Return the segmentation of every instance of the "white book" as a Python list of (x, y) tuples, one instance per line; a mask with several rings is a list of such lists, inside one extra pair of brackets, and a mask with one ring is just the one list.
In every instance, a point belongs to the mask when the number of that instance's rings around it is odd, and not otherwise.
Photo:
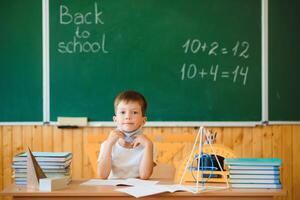
[[(51, 177), (58, 177), (69, 176), (71, 175), (70, 172), (64, 173), (51, 173), (47, 172), (49, 173), (45, 173), (46, 176), (50, 178)], [(25, 178), (27, 177), (27, 173), (25, 172), (13, 172), (12, 178), (22, 178), (26, 177)]]
[[(15, 183), (18, 185), (26, 185), (27, 183), (27, 178), (15, 178)], [(49, 179), (53, 178), (51, 179), (65, 178), (67, 182), (68, 185), (69, 181), (70, 183), (72, 179), (71, 176), (57, 177), (57, 176), (55, 177), (47, 177), (48, 179), (51, 178)]]
[[(52, 170), (59, 169), (64, 169), (68, 167), (69, 166), (55, 165), (42, 165), (44, 166), (40, 166), (42, 170), (47, 169), (54, 169)], [(25, 165), (26, 166), (22, 165), (13, 165), (12, 167), (15, 169), (27, 169), (27, 166)]]
[(247, 166), (252, 165), (259, 166), (257, 165), (264, 166), (280, 166), (282, 162), (280, 158), (225, 158), (224, 163), (226, 165), (240, 165)]
[[(71, 159), (72, 157), (72, 153), (68, 152), (33, 152), (32, 151), (33, 155), (38, 162), (41, 161), (52, 161), (63, 162)], [(26, 152), (22, 152), (13, 157), (13, 161), (27, 161), (27, 156)]]
[(245, 184), (241, 183), (239, 184), (230, 184), (232, 188), (251, 188), (255, 189), (253, 188), (262, 189), (277, 189), (281, 188), (281, 184)]
[(279, 170), (279, 166), (251, 166), (235, 165), (230, 165), (227, 167), (231, 170), (239, 169), (248, 170)]
[(256, 175), (258, 174), (229, 174), (229, 178), (232, 179), (234, 178), (239, 179), (271, 179), (275, 180), (273, 179), (278, 179), (280, 178), (279, 175), (269, 174), (268, 175), (262, 174)]
[(282, 162), (280, 158), (227, 158), (224, 160), (224, 164), (229, 166), (232, 165), (252, 166), (259, 166), (257, 165), (264, 166), (280, 166)]
[(249, 183), (253, 184), (258, 183), (267, 183), (280, 184), (280, 180), (278, 179), (231, 179), (230, 178), (229, 183), (235, 184), (233, 183)]
[[(66, 167), (68, 168), (58, 169), (42, 169), (44, 173), (49, 173), (47, 172), (52, 173), (69, 173), (70, 171), (70, 167)], [(18, 173), (20, 172), (21, 173), (27, 172), (27, 169), (21, 169), (17, 168), (19, 169), (14, 169), (15, 172)]]
[(66, 187), (69, 181), (69, 178), (67, 177), (55, 177), (53, 178), (45, 178), (39, 179), (39, 190), (42, 191), (50, 192), (54, 190), (57, 190), (62, 189)]
[(230, 170), (229, 173), (232, 174), (246, 174), (261, 175), (259, 174), (265, 175), (269, 175), (267, 174), (274, 175), (279, 175), (280, 173), (280, 171), (276, 170), (241, 170), (238, 169), (234, 170)]
[(114, 189), (117, 191), (126, 193), (137, 198), (142, 197), (168, 192), (172, 193), (178, 191), (184, 191), (193, 193), (194, 191), (192, 186), (176, 185), (163, 185), (157, 184), (155, 185), (143, 186), (125, 187), (127, 188)]
[[(72, 159), (68, 159), (70, 160), (60, 162), (56, 161), (37, 161), (40, 166), (64, 166), (66, 167), (70, 165), (72, 161)], [(13, 166), (27, 166), (27, 161), (14, 161), (13, 164)]]

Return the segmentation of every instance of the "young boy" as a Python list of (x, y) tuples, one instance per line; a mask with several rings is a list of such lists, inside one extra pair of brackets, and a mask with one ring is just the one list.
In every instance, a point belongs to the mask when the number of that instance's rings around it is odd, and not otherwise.
[(141, 133), (141, 129), (147, 120), (145, 114), (147, 107), (147, 103), (143, 95), (134, 91), (126, 91), (121, 93), (115, 98), (114, 104), (115, 116), (112, 118), (117, 125), (116, 129), (111, 131), (108, 137), (101, 145), (98, 161), (98, 171), (99, 177), (103, 179), (112, 178), (135, 178), (148, 179), (151, 175), (154, 167), (153, 144), (146, 136)]

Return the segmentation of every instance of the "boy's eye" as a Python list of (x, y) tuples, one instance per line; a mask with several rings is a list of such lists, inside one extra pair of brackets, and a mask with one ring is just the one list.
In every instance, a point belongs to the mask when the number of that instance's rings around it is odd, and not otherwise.
[(124, 114), (125, 114), (125, 111), (122, 111), (119, 113)]
[(138, 112), (137, 111), (133, 111), (133, 114), (138, 114)]

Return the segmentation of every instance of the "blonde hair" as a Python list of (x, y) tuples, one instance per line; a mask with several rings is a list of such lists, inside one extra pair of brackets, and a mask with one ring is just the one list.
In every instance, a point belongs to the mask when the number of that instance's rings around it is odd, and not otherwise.
[(126, 102), (126, 103), (131, 101), (136, 102), (138, 102), (141, 107), (142, 113), (142, 114), (144, 117), (147, 109), (147, 102), (144, 96), (138, 92), (129, 90), (130, 91), (124, 91), (117, 95), (114, 101), (114, 107), (115, 111), (116, 111), (118, 104), (122, 101)]

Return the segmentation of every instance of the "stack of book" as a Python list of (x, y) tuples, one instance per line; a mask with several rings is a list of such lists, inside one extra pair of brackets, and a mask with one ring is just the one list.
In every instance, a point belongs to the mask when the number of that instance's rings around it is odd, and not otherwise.
[[(72, 153), (66, 152), (33, 152), (33, 155), (37, 161), (43, 171), (47, 177), (51, 178), (52, 177), (67, 177), (68, 180), (71, 181), (71, 171), (70, 167), (72, 160)], [(14, 178), (17, 185), (26, 185), (27, 173), (27, 154), (24, 152), (14, 156), (13, 161), (13, 178)]]
[(229, 182), (232, 188), (267, 188), (272, 189), (281, 188), (280, 173), (281, 159), (277, 158), (229, 158), (225, 159), (224, 164), (228, 166), (229, 170)]

